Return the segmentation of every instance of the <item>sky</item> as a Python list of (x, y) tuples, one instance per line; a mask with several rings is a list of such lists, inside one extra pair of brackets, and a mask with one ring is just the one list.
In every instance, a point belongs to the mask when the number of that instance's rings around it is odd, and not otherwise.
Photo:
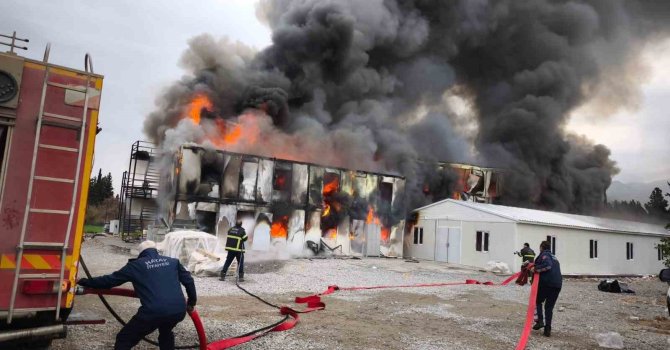
[[(115, 191), (119, 190), (123, 171), (127, 170), (131, 145), (134, 141), (143, 139), (142, 126), (145, 116), (154, 109), (154, 100), (164, 88), (185, 73), (177, 64), (190, 39), (198, 34), (209, 33), (216, 37), (225, 36), (261, 50), (271, 43), (271, 32), (255, 17), (255, 0), (149, 1), (117, 0), (113, 1), (81, 0), (42, 1), (32, 0), (2, 0), (0, 4), (0, 33), (9, 34), (15, 30), (18, 36), (30, 39), (29, 50), (20, 54), (41, 61), (47, 41), (51, 43), (50, 62), (83, 70), (84, 53), (88, 52), (92, 55), (95, 72), (105, 75), (100, 114), (100, 125), (103, 129), (97, 139), (93, 172), (112, 173)], [(642, 101), (637, 109), (620, 111), (610, 116), (594, 115), (587, 105), (574, 111), (567, 129), (586, 136), (609, 147), (621, 170), (615, 179), (624, 182), (644, 182), (670, 178), (670, 41), (646, 48), (643, 58), (649, 69), (649, 75), (642, 87)]]

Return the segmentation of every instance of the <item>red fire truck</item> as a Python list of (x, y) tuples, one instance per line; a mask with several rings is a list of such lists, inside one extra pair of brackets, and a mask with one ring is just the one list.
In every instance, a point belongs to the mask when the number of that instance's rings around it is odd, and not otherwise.
[(14, 53), (15, 49), (26, 49), (15, 44), (21, 40), (15, 34), (11, 36), (1, 36), (11, 39), (10, 52), (0, 54), (0, 349), (18, 342), (29, 342), (29, 348), (48, 347), (52, 339), (65, 336), (67, 319), (72, 309), (95, 141), (103, 76), (93, 73), (92, 59), (87, 53), (84, 57), (83, 71), (48, 63), (49, 49), (48, 44), (42, 61), (25, 58)]

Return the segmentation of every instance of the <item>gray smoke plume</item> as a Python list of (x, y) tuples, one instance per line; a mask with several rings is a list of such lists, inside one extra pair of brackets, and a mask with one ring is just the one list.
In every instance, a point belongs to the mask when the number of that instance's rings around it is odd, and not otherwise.
[[(503, 198), (507, 204), (573, 212), (589, 212), (602, 205), (603, 195), (617, 169), (608, 149), (580, 136), (568, 135), (564, 129), (571, 111), (594, 97), (610, 108), (629, 107), (638, 101), (641, 69), (638, 63), (640, 50), (648, 43), (669, 35), (670, 2), (605, 0), (581, 1), (390, 0), (342, 1), (292, 0), (265, 0), (258, 6), (258, 15), (272, 30), (272, 45), (259, 52), (225, 39), (217, 40), (206, 34), (192, 39), (181, 63), (190, 74), (172, 86), (158, 100), (158, 109), (145, 120), (145, 134), (168, 148), (186, 141), (203, 141), (195, 125), (183, 125), (184, 107), (196, 93), (208, 95), (214, 104), (213, 114), (259, 130), (261, 141), (244, 145), (239, 151), (255, 152), (360, 169), (397, 172), (407, 177), (408, 210), (436, 198), (428, 198), (422, 191), (424, 184), (444, 179), (446, 188), (453, 185), (453, 176), (436, 173), (435, 161), (471, 162), (508, 169)], [(458, 127), (461, 122), (449, 106), (450, 95), (457, 95), (471, 106), (477, 127), (473, 135)], [(256, 115), (253, 124), (248, 124), (249, 115)]]

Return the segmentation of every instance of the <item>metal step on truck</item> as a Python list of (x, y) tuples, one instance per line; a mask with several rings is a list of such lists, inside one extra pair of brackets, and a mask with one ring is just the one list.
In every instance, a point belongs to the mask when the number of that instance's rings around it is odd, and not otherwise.
[(83, 56), (83, 70), (55, 65), (49, 62), (50, 45), (46, 47), (43, 60), (29, 59), (16, 54), (28, 40), (18, 38), (15, 31), (12, 36), (0, 34), (0, 43), (10, 47), (8, 52), (0, 54), (0, 348), (47, 348), (53, 339), (65, 337), (68, 318), (73, 307), (74, 294), (96, 135), (98, 131), (98, 116), (103, 76), (94, 73), (91, 57), (87, 54)]

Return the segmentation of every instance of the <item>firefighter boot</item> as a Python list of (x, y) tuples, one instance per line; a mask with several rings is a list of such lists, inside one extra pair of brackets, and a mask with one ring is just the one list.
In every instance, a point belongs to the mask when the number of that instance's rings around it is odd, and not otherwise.
[(538, 320), (532, 328), (534, 329), (532, 330), (538, 330), (545, 327), (544, 322), (542, 320)]
[(551, 326), (545, 326), (543, 335), (546, 337), (550, 337), (551, 335)]

